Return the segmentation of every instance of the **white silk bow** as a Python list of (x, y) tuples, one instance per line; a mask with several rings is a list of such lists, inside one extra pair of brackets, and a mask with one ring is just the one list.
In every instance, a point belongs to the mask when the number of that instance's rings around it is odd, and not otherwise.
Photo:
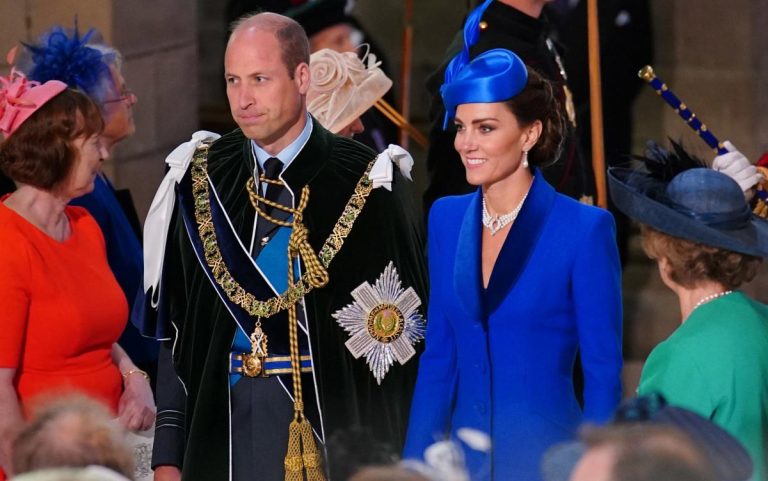
[(412, 181), (410, 173), (414, 163), (413, 159), (407, 151), (398, 145), (389, 144), (388, 148), (380, 153), (369, 174), (369, 178), (373, 183), (373, 189), (382, 186), (391, 192), (391, 184), (393, 177), (393, 163), (397, 165), (402, 175)]
[(169, 168), (156, 193), (149, 210), (144, 226), (144, 291), (149, 293), (150, 289), (152, 307), (156, 307), (159, 298), (160, 282), (169, 226), (175, 204), (175, 185), (179, 183), (185, 174), (196, 150), (203, 143), (217, 140), (221, 135), (212, 132), (200, 130), (194, 133), (190, 141), (183, 143), (177, 147), (167, 156), (165, 161)]

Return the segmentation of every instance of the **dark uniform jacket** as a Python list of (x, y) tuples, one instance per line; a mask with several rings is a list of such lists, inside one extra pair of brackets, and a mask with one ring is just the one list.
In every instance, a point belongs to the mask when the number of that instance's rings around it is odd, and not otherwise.
[[(379, 187), (372, 190), (349, 235), (328, 269), (330, 280), (324, 288), (317, 288), (304, 297), (314, 373), (303, 377), (305, 411), (320, 439), (344, 439), (349, 432), (362, 433), (367, 445), (355, 447), (398, 453), (404, 440), (408, 412), (422, 341), (415, 345), (417, 353), (403, 365), (395, 362), (379, 386), (363, 356), (356, 360), (344, 346), (349, 336), (331, 315), (354, 301), (350, 293), (365, 281), (373, 285), (391, 261), (396, 268), (404, 290), (412, 286), (422, 301), (421, 313), (425, 311), (427, 286), (423, 236), (407, 182), (395, 166), (391, 191)], [(232, 426), (249, 420), (230, 419), (229, 357), (236, 328), (235, 319), (212, 286), (192, 246), (183, 218), (184, 206), (191, 192), (190, 170), (177, 188), (177, 211), (169, 231), (157, 325), (145, 324), (145, 329), (173, 341), (172, 364), (187, 393), (178, 404), (180, 384), (171, 379), (174, 372), (162, 367), (158, 393), (158, 417), (153, 464), (182, 465), (184, 480), (230, 480), (230, 433)], [(312, 134), (302, 150), (281, 175), (297, 198), (302, 187), (308, 184), (311, 194), (303, 216), (314, 252), (318, 252), (336, 223), (375, 153), (357, 142), (331, 134), (314, 121)], [(248, 249), (255, 216), (245, 186), (255, 167), (250, 142), (238, 129), (214, 142), (208, 152), (208, 177), (242, 244)], [(284, 312), (262, 321), (268, 335), (270, 352), (287, 354), (288, 328)], [(289, 425), (260, 425), (257, 434), (269, 442), (271, 435), (281, 444)], [(287, 392), (273, 401), (293, 408)], [(279, 377), (286, 390), (291, 390), (291, 374)], [(234, 266), (228, 266), (242, 285), (249, 285)], [(336, 448), (328, 446), (328, 456), (332, 471)], [(259, 390), (263, 379), (251, 379), (254, 390)], [(241, 246), (220, 245), (222, 250), (231, 248), (248, 253)], [(283, 457), (269, 461), (282, 470)], [(243, 328), (248, 333), (253, 326), (251, 317)], [(270, 479), (254, 473), (254, 479)]]

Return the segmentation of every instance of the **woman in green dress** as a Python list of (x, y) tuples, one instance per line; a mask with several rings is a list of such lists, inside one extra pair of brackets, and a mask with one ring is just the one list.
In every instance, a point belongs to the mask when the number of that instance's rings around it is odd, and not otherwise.
[(735, 289), (753, 278), (763, 257), (768, 256), (768, 223), (753, 215), (738, 184), (726, 175), (707, 168), (691, 168), (676, 174), (656, 163), (650, 172), (620, 168), (609, 169), (609, 178), (612, 198), (619, 209), (642, 224), (643, 247), (646, 253), (657, 262), (662, 281), (678, 296), (681, 313), (681, 324), (670, 337), (658, 345), (650, 354), (641, 375), (638, 394), (659, 392), (672, 404), (693, 410), (717, 423), (742, 442), (752, 457), (755, 469), (752, 480), (766, 480), (768, 459), (768, 307)]

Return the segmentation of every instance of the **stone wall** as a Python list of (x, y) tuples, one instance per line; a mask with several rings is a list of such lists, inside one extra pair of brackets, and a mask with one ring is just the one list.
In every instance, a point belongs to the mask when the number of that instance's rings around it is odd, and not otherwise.
[[(768, 55), (765, 49), (768, 39), (768, 14), (761, 0), (734, 0), (730, 2), (720, 2), (716, 0), (676, 0), (669, 2), (652, 2), (657, 60), (654, 70), (721, 140), (729, 139), (746, 155), (754, 161), (768, 149)], [(639, 102), (636, 111), (639, 129), (638, 136), (663, 140), (665, 136), (684, 139), (686, 145), (708, 160), (714, 155), (690, 130), (672, 110), (668, 108), (648, 89)]]
[[(93, 26), (101, 31), (105, 40), (121, 51), (124, 57), (124, 74), (128, 86), (140, 99), (133, 110), (137, 128), (136, 134), (119, 145), (112, 158), (105, 165), (105, 170), (118, 188), (130, 187), (141, 219), (145, 216), (155, 190), (164, 172), (164, 158), (177, 144), (188, 139), (198, 125), (198, 32), (196, 4), (190, 0), (164, 0), (160, 2), (148, 0), (1, 0), (0, 6), (0, 52), (4, 53), (20, 40), (33, 41), (55, 23), (70, 27), (76, 14), (82, 32)], [(7, 71), (7, 65), (3, 64), (3, 72)]]
[[(0, 6), (0, 54), (20, 40), (31, 40), (54, 23), (70, 24), (76, 13), (83, 28), (96, 26), (125, 56), (127, 82), (140, 98), (135, 110), (138, 133), (120, 146), (106, 168), (118, 185), (132, 188), (142, 217), (162, 174), (165, 154), (197, 128), (199, 110), (215, 125), (226, 125), (229, 121), (223, 87), (221, 66), (226, 32), (224, 12), (226, 2), (167, 0), (158, 3), (147, 0), (2, 0)], [(768, 12), (759, 0), (735, 0), (727, 3), (714, 0), (677, 0), (652, 3), (657, 51), (656, 71), (719, 137), (731, 140), (753, 160), (768, 149), (768, 55), (763, 47), (768, 43)], [(427, 74), (436, 68), (448, 43), (460, 27), (467, 1), (419, 0), (414, 2), (413, 30), (412, 119), (423, 128), (429, 101), (422, 88)], [(397, 93), (404, 20), (404, 0), (357, 0), (354, 14), (386, 53)], [(686, 126), (648, 88), (637, 102), (636, 143), (646, 139), (683, 138), (688, 147), (707, 158), (710, 151), (688, 131)]]

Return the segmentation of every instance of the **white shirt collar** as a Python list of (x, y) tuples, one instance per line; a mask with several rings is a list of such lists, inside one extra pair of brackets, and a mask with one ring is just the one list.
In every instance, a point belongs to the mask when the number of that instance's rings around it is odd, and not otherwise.
[[(270, 158), (275, 157), (279, 159), (283, 164), (283, 172), (287, 168), (303, 148), (312, 133), (313, 127), (312, 119), (309, 113), (306, 113), (307, 119), (305, 126), (297, 138), (276, 155), (271, 155), (259, 146), (258, 146), (254, 140), (251, 140), (253, 154), (258, 164), (259, 168), (263, 171), (265, 162)], [(258, 176), (255, 172), (253, 176)]]

